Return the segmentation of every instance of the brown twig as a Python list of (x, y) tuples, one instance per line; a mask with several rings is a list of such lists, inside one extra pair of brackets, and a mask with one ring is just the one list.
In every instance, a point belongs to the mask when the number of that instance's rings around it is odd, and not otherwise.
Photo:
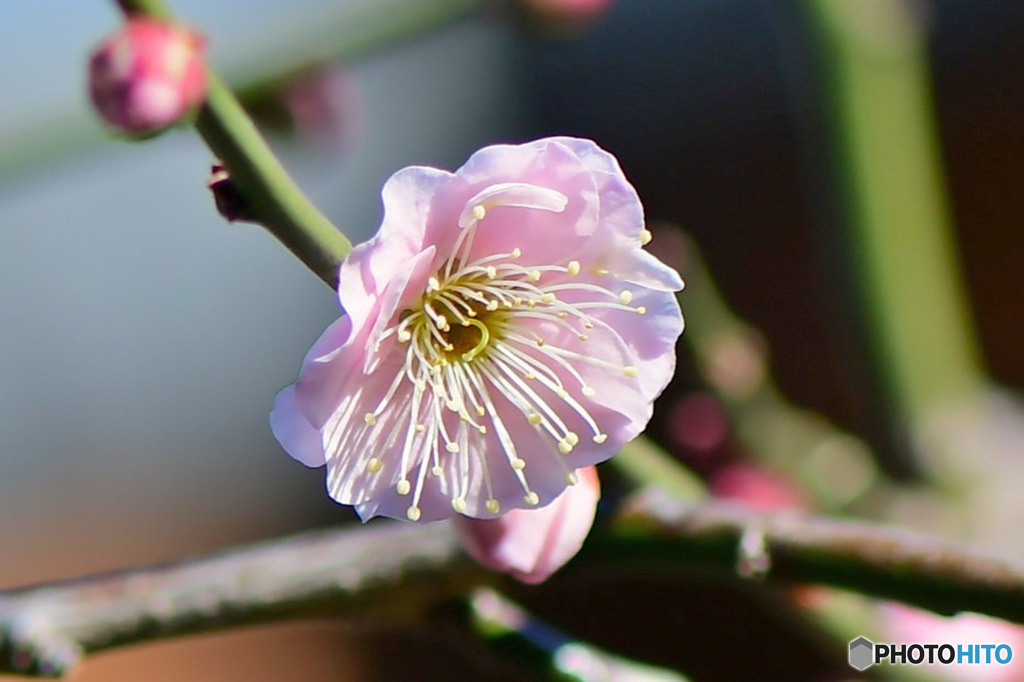
[[(690, 504), (654, 491), (639, 496), (631, 502), (616, 533), (590, 547), (604, 563), (609, 562), (648, 571), (661, 564), (674, 571), (683, 566), (702, 566), (739, 573), (752, 564), (764, 567), (752, 577), (774, 581), (822, 584), (912, 604), (947, 616), (965, 611), (981, 613), (1024, 624), (1024, 565), (945, 539), (897, 527), (788, 512), (765, 513), (723, 502)], [(759, 547), (763, 556), (749, 556), (750, 547)]]
[(137, 642), (310, 614), (357, 615), (376, 619), (417, 615), (433, 602), (481, 583), (482, 570), (461, 560), (458, 543), (450, 526), (380, 523), (364, 527), (312, 533), (170, 565), (129, 570), (0, 594), (0, 671), (45, 678), (64, 674), (90, 652)]
[[(458, 542), (449, 526), (378, 523), (370, 526), (307, 534), (167, 566), (137, 569), (0, 594), (0, 671), (39, 677), (62, 675), (87, 653), (132, 643), (293, 617), (326, 614), (377, 618), (412, 617), (424, 613), (429, 605), (488, 581), (482, 570), (460, 559)], [(941, 613), (976, 611), (1024, 624), (1024, 567), (933, 537), (883, 526), (787, 513), (763, 513), (716, 502), (693, 504), (650, 493), (634, 498), (614, 531), (594, 538), (579, 562), (583, 569), (643, 571), (707, 568), (735, 575), (743, 565), (758, 567), (754, 578), (826, 584), (914, 604)]]

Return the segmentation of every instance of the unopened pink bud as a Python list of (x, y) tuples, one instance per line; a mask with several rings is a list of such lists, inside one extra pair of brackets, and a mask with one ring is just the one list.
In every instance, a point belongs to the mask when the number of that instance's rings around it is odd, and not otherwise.
[(600, 485), (595, 466), (579, 469), (573, 476), (575, 481), (546, 507), (535, 509), (516, 509), (494, 519), (478, 519), (462, 516), (455, 518), (455, 525), (467, 553), (480, 563), (496, 570), (510, 573), (520, 581), (533, 584), (543, 582), (578, 553), (593, 523), (600, 494)]
[(103, 42), (91, 57), (89, 69), (90, 94), (97, 111), (108, 125), (123, 132), (141, 134), (157, 132), (179, 121), (201, 103), (206, 96), (205, 41), (195, 33), (180, 25), (143, 18), (133, 18)]

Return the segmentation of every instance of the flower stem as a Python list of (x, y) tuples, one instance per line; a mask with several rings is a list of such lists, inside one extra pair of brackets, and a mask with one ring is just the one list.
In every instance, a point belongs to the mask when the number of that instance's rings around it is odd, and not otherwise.
[(706, 487), (701, 479), (691, 472), (680, 462), (662, 449), (649, 438), (641, 436), (623, 446), (622, 451), (608, 462), (633, 483), (640, 487), (657, 486), (679, 499), (693, 501), (701, 500), (707, 497)]
[(206, 103), (200, 111), (195, 127), (229, 171), (234, 185), (245, 199), (249, 210), (265, 227), (306, 265), (332, 288), (336, 288), (339, 266), (352, 247), (350, 241), (315, 207), (290, 178), (227, 86), (211, 70), (208, 75), (209, 89)]
[[(335, 289), (340, 264), (352, 247), (350, 241), (320, 212), (291, 179), (230, 90), (213, 70), (208, 69), (208, 98), (200, 110), (195, 126), (202, 137), (228, 170), (233, 183), (245, 202), (248, 212), (267, 229), (328, 285)], [(161, 0), (116, 0), (127, 16), (143, 15), (163, 19), (172, 19), (172, 13)]]

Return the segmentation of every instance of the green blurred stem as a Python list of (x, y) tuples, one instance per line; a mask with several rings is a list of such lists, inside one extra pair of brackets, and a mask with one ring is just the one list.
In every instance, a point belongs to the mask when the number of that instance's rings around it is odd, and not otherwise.
[[(231, 180), (245, 201), (248, 212), (326, 283), (333, 288), (337, 287), (338, 270), (343, 259), (351, 249), (351, 243), (308, 199), (289, 176), (230, 90), (211, 69), (208, 73), (208, 96), (196, 120), (196, 128), (230, 174)], [(145, 15), (168, 19), (172, 14), (160, 0), (118, 0), (119, 5), (128, 15)]]
[(932, 408), (972, 396), (981, 383), (983, 367), (966, 301), (964, 281), (957, 263), (943, 179), (928, 65), (926, 36), (912, 3), (896, 0), (807, 0), (809, 14), (825, 56), (825, 76), (840, 171), (850, 218), (852, 255), (887, 384), (904, 417), (913, 422), (925, 416)]
[(707, 491), (704, 482), (681, 464), (679, 460), (659, 447), (653, 440), (640, 436), (624, 446), (618, 455), (611, 459), (610, 463), (634, 484), (641, 488), (651, 486), (659, 487), (679, 499), (694, 501), (707, 498)]

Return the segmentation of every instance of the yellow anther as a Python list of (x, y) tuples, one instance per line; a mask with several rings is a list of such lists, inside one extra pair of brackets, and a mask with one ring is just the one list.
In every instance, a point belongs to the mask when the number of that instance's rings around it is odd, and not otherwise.
[(536, 426), (540, 424), (542, 420), (541, 414), (535, 413), (531, 413), (527, 418), (529, 424)]
[(542, 303), (549, 304), (554, 302), (557, 298), (554, 293), (545, 293), (541, 295), (540, 300)]
[(565, 483), (569, 486), (573, 486), (579, 483), (579, 478), (575, 473), (571, 472), (565, 475)]
[(372, 413), (366, 413), (364, 416), (364, 422), (368, 425), (373, 425), (377, 423), (376, 415)]
[(561, 454), (566, 455), (573, 451), (573, 445), (563, 439), (558, 444), (558, 449)]
[(411, 486), (410, 482), (406, 479), (401, 479), (396, 485), (396, 492), (400, 495), (404, 496), (409, 494), (411, 490)]
[(520, 458), (517, 458), (510, 461), (510, 465), (514, 470), (519, 471), (523, 470), (526, 466), (526, 461)]
[(573, 446), (577, 445), (579, 442), (579, 436), (574, 432), (569, 431), (565, 436), (565, 440)]
[(444, 472), (443, 468), (438, 465), (432, 466), (431, 472), (433, 476), (438, 477), (443, 476)]
[(540, 500), (538, 495), (536, 492), (530, 491), (523, 498), (525, 503), (530, 506), (537, 506)]
[(488, 512), (492, 514), (498, 514), (500, 510), (500, 503), (494, 498), (486, 500), (485, 507)]
[(607, 434), (600, 433), (593, 436), (593, 441), (597, 444), (603, 444), (608, 438)]
[(592, 387), (588, 386), (584, 386), (581, 390), (582, 394), (587, 397), (592, 397), (596, 394), (596, 390)]
[(450, 442), (445, 445), (446, 451), (453, 454), (458, 453), (460, 450), (459, 444), (454, 442)]
[(382, 468), (382, 463), (380, 459), (374, 457), (368, 460), (366, 464), (366, 470), (370, 473), (378, 473)]
[(454, 511), (460, 514), (466, 513), (467, 508), (467, 504), (465, 500), (461, 497), (457, 497), (452, 499), (451, 504)]
[(581, 269), (580, 263), (575, 260), (568, 262), (567, 273), (573, 276), (578, 275)]
[(652, 233), (648, 229), (643, 229), (640, 233), (640, 242), (643, 247), (650, 243), (653, 237)]
[(497, 270), (495, 266), (486, 266), (486, 273), (489, 279), (494, 279), (497, 277)]
[(636, 308), (636, 310), (637, 314), (642, 315), (646, 314), (648, 309), (644, 306), (640, 306)]
[(623, 374), (627, 377), (634, 378), (638, 376), (638, 369), (634, 366), (625, 366), (623, 369)]
[(486, 215), (486, 208), (482, 205), (477, 205), (473, 207), (472, 211), (474, 218), (478, 221), (482, 220)]
[(410, 506), (407, 510), (407, 517), (410, 521), (417, 522), (421, 517), (421, 511), (419, 507), (415, 506)]
[(632, 291), (625, 290), (620, 293), (619, 298), (619, 302), (624, 305), (630, 303), (633, 297)]

